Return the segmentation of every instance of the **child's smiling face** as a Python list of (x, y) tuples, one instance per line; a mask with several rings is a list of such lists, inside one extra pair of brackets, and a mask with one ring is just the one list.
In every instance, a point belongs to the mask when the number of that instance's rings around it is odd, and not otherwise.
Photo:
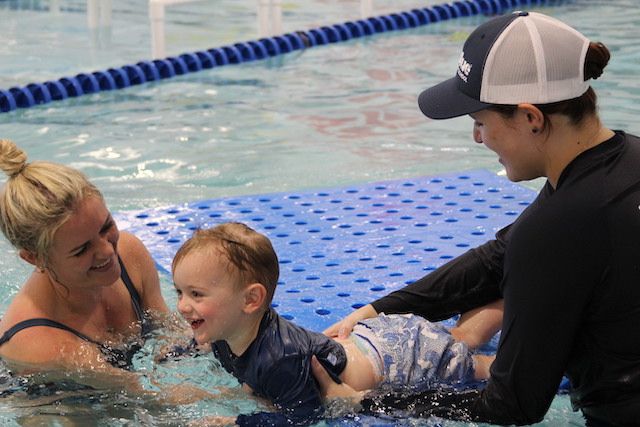
[(200, 344), (210, 343), (218, 340), (233, 341), (234, 337), (241, 334), (244, 303), (244, 293), (241, 286), (237, 283), (238, 279), (234, 272), (235, 268), (217, 249), (197, 249), (186, 255), (175, 267), (173, 277), (174, 284), (178, 297), (177, 309), (191, 326), (196, 341)]

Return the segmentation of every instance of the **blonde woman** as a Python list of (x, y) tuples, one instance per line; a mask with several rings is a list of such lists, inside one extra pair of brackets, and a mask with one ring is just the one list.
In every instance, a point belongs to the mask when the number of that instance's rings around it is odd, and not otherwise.
[(70, 167), (43, 161), (28, 163), (26, 154), (11, 141), (0, 139), (0, 168), (9, 176), (0, 193), (0, 228), (7, 239), (16, 249), (21, 259), (34, 266), (33, 270), (0, 319), (0, 355), (12, 372), (42, 381), (70, 380), (96, 388), (124, 389), (133, 393), (155, 395), (144, 391), (136, 374), (128, 371), (133, 354), (142, 344), (151, 319), (169, 313), (160, 291), (159, 279), (154, 262), (142, 242), (129, 233), (119, 231), (98, 189), (80, 172)]

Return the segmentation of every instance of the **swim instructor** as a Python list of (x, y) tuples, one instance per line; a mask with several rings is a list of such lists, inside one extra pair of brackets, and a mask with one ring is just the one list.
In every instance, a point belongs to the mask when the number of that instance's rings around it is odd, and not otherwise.
[[(518, 12), (491, 19), (472, 32), (465, 43), (455, 76), (421, 93), (418, 106), (427, 117), (440, 120), (469, 114), (473, 121), (473, 138), (496, 153), (509, 179), (516, 182), (545, 176), (548, 180), (533, 203), (511, 224), (497, 233), (495, 239), (463, 254), (427, 276), (356, 311), (324, 332), (331, 335), (350, 330), (358, 320), (382, 313), (418, 313), (433, 321), (443, 319), (504, 297), (504, 313), (500, 343), (488, 383), (483, 390), (454, 393), (435, 405), (430, 394), (415, 395), (408, 399), (363, 400), (365, 410), (392, 411), (400, 406), (417, 416), (437, 415), (454, 419), (502, 424), (530, 424), (542, 420), (555, 396), (563, 375), (569, 377), (571, 402), (575, 410), (581, 410), (588, 426), (617, 425), (637, 425), (640, 421), (640, 231), (640, 138), (621, 131), (612, 131), (602, 124), (596, 109), (596, 96), (588, 81), (600, 76), (609, 59), (609, 51), (560, 21), (539, 13)], [(316, 375), (330, 395), (340, 386), (330, 383), (316, 365)]]

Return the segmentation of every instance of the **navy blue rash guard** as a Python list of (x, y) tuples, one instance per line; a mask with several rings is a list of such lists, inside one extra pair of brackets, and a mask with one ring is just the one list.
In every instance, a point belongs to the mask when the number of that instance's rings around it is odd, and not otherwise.
[(212, 343), (213, 354), (220, 360), (223, 367), (241, 383), (245, 383), (252, 388), (256, 395), (267, 399), (283, 412), (276, 414), (261, 413), (249, 415), (242, 415), (237, 418), (238, 425), (295, 425), (308, 423), (322, 415), (322, 399), (311, 370), (311, 358), (314, 354), (332, 377), (339, 382), (338, 375), (346, 368), (347, 359), (345, 351), (341, 345), (320, 333), (308, 331), (279, 316), (274, 310), (270, 309), (262, 318), (257, 337), (242, 355), (234, 356), (225, 340)]
[(443, 397), (427, 393), (407, 399), (364, 402), (364, 406), (375, 411), (393, 411), (393, 407), (408, 406), (416, 416), (438, 415), (451, 418), (501, 424), (531, 424), (541, 420), (551, 404), (563, 375), (569, 377), (571, 404), (588, 418), (620, 425), (637, 425), (640, 420), (640, 270), (640, 138), (617, 131), (612, 138), (580, 154), (563, 171), (554, 190), (548, 182), (533, 203), (509, 226), (497, 233), (496, 239), (464, 254), (417, 281), (372, 303), (377, 312), (419, 314), (431, 320), (440, 320), (504, 297), (504, 314), (502, 332), (490, 379), (483, 392), (453, 393)]

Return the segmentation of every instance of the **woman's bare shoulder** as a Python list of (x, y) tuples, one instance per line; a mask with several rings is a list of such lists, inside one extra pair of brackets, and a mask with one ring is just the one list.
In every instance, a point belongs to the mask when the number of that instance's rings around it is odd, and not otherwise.
[(0, 347), (0, 355), (8, 367), (15, 373), (22, 374), (58, 369), (72, 361), (74, 355), (81, 354), (82, 348), (87, 343), (67, 331), (51, 327), (41, 325), (24, 328), (12, 336), (10, 340)]

